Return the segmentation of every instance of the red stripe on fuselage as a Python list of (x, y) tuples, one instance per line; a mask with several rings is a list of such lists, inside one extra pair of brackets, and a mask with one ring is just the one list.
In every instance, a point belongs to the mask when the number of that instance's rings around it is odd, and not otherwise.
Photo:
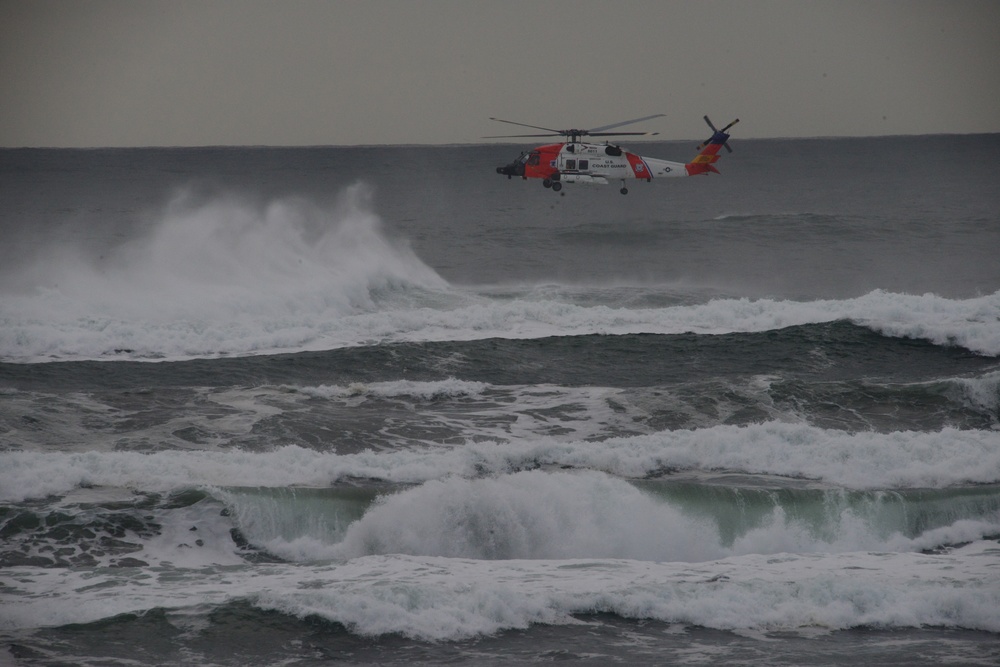
[(641, 156), (629, 152), (625, 152), (625, 155), (632, 169), (635, 178), (649, 180), (652, 178), (652, 174), (647, 165)]
[(564, 144), (552, 144), (538, 147), (531, 152), (538, 154), (537, 159), (529, 159), (529, 163), (525, 165), (525, 178), (550, 178), (558, 171), (557, 167), (558, 155)]

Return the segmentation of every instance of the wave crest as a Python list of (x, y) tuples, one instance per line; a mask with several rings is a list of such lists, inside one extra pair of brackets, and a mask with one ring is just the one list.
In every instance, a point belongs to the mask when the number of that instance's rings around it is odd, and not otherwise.
[(20, 285), (19, 293), (6, 295), (0, 313), (0, 356), (13, 359), (49, 357), (92, 358), (124, 352), (137, 357), (205, 356), (299, 349), (315, 337), (323, 322), (382, 308), (387, 300), (405, 301), (408, 290), (436, 290), (447, 284), (436, 272), (421, 262), (406, 244), (389, 238), (372, 208), (370, 187), (358, 184), (346, 189), (328, 210), (301, 199), (282, 199), (259, 206), (231, 196), (197, 204), (189, 194), (179, 193), (144, 233), (97, 257), (87, 257), (72, 248), (51, 248), (11, 283)]

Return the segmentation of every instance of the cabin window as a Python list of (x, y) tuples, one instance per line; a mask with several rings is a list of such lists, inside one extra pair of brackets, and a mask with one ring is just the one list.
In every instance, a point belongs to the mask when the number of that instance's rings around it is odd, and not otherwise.
[(565, 164), (565, 168), (568, 170), (576, 170), (576, 160), (574, 159), (567, 159)]
[(579, 170), (581, 171), (585, 171), (589, 169), (589, 160), (585, 159), (581, 159), (579, 162)]

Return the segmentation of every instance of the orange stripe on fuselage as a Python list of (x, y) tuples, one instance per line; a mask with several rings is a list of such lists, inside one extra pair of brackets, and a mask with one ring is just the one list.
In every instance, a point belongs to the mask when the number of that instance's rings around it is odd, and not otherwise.
[(719, 173), (713, 164), (720, 159), (719, 152), (725, 141), (713, 142), (706, 145), (692, 161), (685, 165), (686, 170), (689, 175), (693, 175), (704, 174), (710, 172)]

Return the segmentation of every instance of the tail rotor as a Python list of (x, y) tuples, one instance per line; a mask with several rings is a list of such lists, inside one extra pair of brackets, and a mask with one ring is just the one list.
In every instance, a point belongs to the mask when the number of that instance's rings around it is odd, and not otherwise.
[(706, 114), (703, 118), (713, 132), (713, 136), (708, 139), (698, 146), (698, 150), (701, 150), (720, 135), (725, 135), (722, 142), (727, 151), (731, 153), (733, 152), (728, 143), (728, 138), (727, 131), (737, 123), (740, 122), (738, 118), (726, 125), (722, 130), (718, 130)]

